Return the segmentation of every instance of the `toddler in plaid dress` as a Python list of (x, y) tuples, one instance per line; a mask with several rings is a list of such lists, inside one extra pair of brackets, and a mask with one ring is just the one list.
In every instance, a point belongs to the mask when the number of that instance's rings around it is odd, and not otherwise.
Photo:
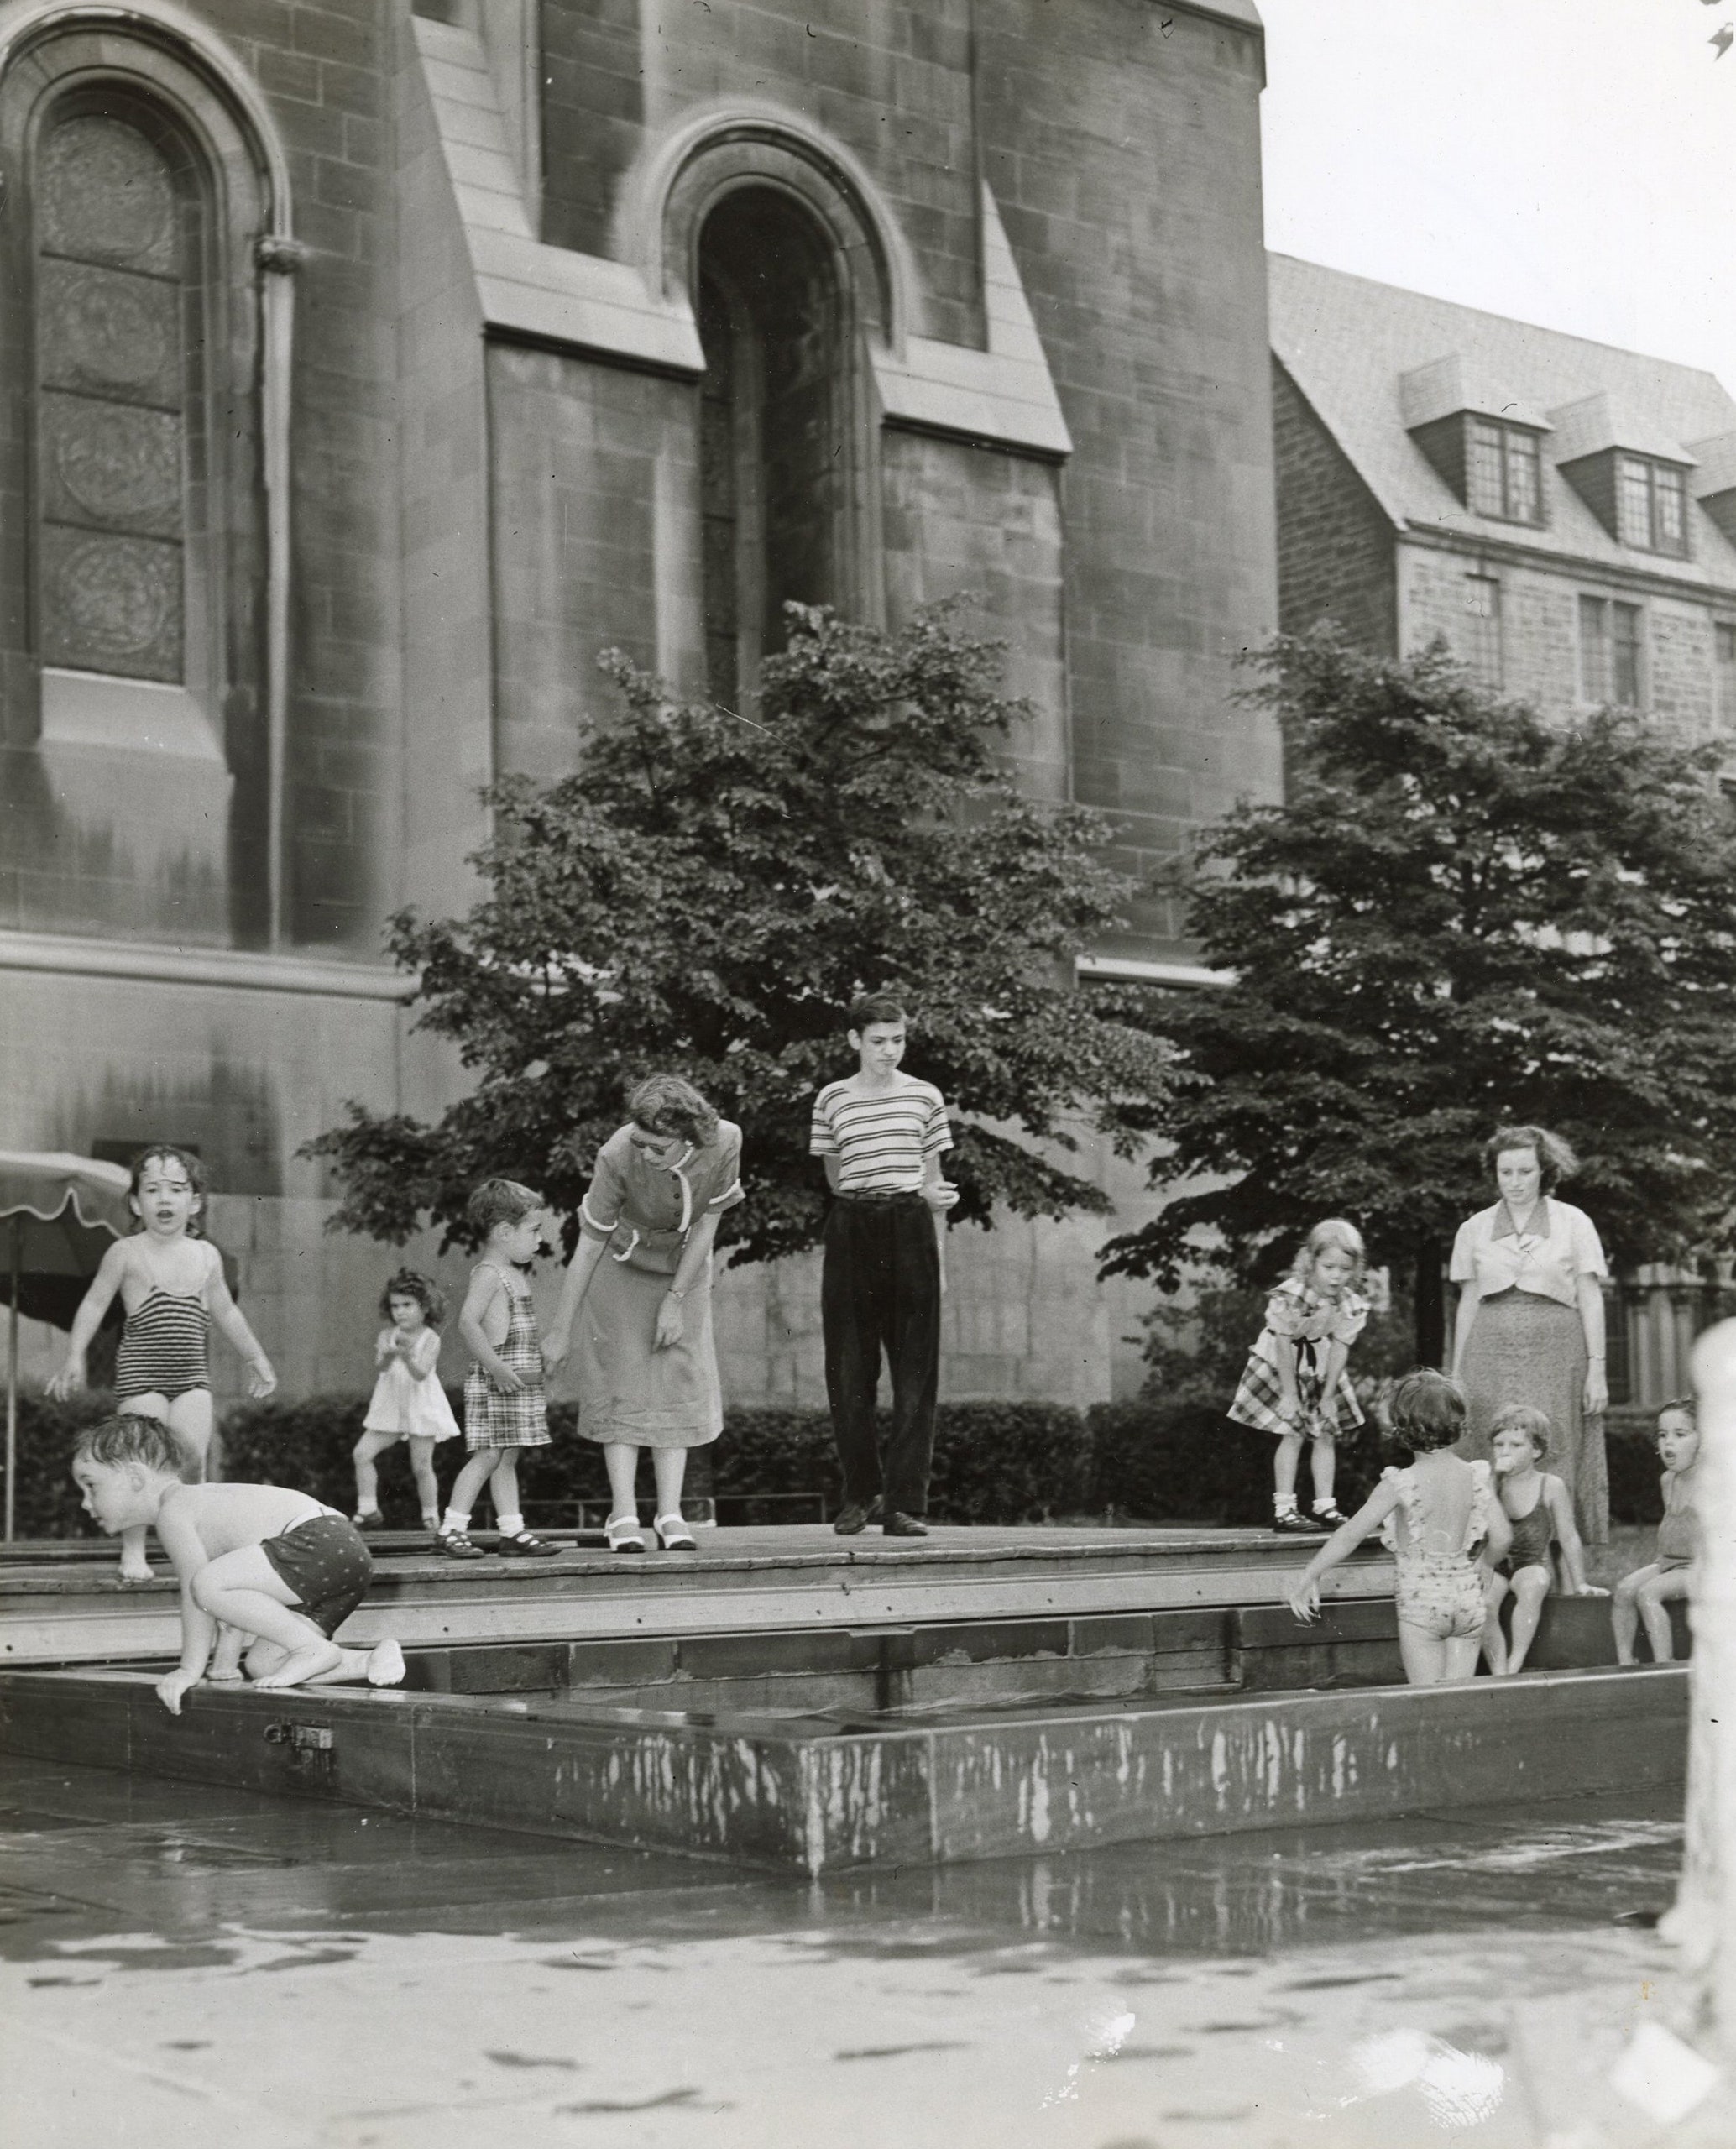
[[(1235, 1422), (1274, 1435), (1274, 1530), (1303, 1534), (1336, 1528), (1345, 1520), (1335, 1500), (1336, 1438), (1362, 1423), (1362, 1414), (1345, 1369), (1349, 1349), (1366, 1324), (1371, 1303), (1357, 1289), (1366, 1273), (1366, 1252), (1359, 1232), (1346, 1221), (1329, 1218), (1312, 1229), (1286, 1278), (1268, 1299), (1264, 1325), (1256, 1339), (1227, 1415)], [(1315, 1497), (1311, 1518), (1297, 1511), (1295, 1482), (1304, 1437), (1311, 1441), (1310, 1463)]]
[(468, 1534), (474, 1502), (488, 1484), (496, 1514), (499, 1552), (504, 1556), (551, 1556), (557, 1550), (526, 1530), (520, 1507), (517, 1464), (520, 1451), (551, 1444), (546, 1421), (543, 1362), (528, 1284), (520, 1269), (540, 1244), (545, 1206), (540, 1195), (516, 1182), (493, 1179), (475, 1190), (467, 1206), (471, 1222), (485, 1232), (484, 1258), (473, 1268), (458, 1327), (475, 1360), (465, 1385), (465, 1435), (469, 1455), (456, 1481), (436, 1540), (440, 1550), (465, 1560), (485, 1556)]

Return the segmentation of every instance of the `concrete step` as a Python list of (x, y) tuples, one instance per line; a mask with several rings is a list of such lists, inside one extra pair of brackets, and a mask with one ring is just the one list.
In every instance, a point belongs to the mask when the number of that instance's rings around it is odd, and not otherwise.
[[(843, 1540), (820, 1525), (706, 1529), (695, 1555), (614, 1556), (573, 1541), (554, 1560), (456, 1561), (422, 1550), (377, 1554), (374, 1587), (344, 1630), (345, 1640), (363, 1647), (390, 1633), (406, 1645), (850, 1628), (1041, 1616), (1066, 1618), (1276, 1603), (1310, 1545), (1252, 1530), (937, 1527), (926, 1540), (886, 1540), (876, 1531)], [(111, 1564), (71, 1559), (0, 1566), (0, 1661), (13, 1665), (136, 1660), (175, 1655), (178, 1649), (178, 1592), (166, 1572), (149, 1585), (122, 1585)], [(1391, 1562), (1376, 1548), (1327, 1577), (1328, 1597), (1391, 1592)]]

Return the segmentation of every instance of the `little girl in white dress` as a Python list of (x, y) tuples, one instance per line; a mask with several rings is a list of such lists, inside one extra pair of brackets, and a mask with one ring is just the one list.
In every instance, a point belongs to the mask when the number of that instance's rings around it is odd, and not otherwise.
[(356, 1526), (366, 1529), (384, 1525), (378, 1502), (377, 1458), (401, 1439), (407, 1440), (425, 1526), (436, 1531), (440, 1521), (440, 1499), (433, 1460), (435, 1445), (458, 1435), (460, 1429), (437, 1373), (441, 1341), (437, 1328), (445, 1311), (443, 1297), (430, 1278), (405, 1268), (389, 1279), (379, 1307), (388, 1323), (376, 1341), (376, 1362), (379, 1370), (360, 1437), (353, 1451), (358, 1487)]
[(1463, 1431), (1467, 1402), (1459, 1384), (1435, 1371), (1414, 1372), (1399, 1383), (1391, 1400), (1393, 1439), (1415, 1457), (1408, 1468), (1388, 1468), (1367, 1502), (1315, 1553), (1289, 1595), (1296, 1618), (1310, 1622), (1320, 1610), (1319, 1577), (1383, 1525), (1397, 1566), (1396, 1601), (1400, 1651), (1408, 1681), (1420, 1685), (1475, 1676), (1484, 1620), (1483, 1576), (1478, 1554), (1486, 1543), (1492, 1561), (1503, 1557), (1511, 1542), (1511, 1524), (1497, 1498), (1487, 1462), (1467, 1462), (1448, 1451)]

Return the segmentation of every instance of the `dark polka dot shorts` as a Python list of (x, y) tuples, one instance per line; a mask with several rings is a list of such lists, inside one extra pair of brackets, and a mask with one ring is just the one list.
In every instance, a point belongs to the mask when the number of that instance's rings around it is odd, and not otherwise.
[(366, 1597), (372, 1576), (373, 1560), (365, 1540), (348, 1519), (331, 1514), (313, 1517), (278, 1536), (263, 1540), (260, 1549), (276, 1573), (296, 1595), (299, 1608), (330, 1638)]

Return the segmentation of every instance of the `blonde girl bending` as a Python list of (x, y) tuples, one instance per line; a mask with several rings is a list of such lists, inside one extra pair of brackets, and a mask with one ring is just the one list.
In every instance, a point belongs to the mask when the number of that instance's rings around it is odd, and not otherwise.
[[(1348, 1351), (1365, 1325), (1372, 1306), (1362, 1289), (1367, 1263), (1363, 1241), (1353, 1224), (1335, 1217), (1314, 1226), (1286, 1278), (1268, 1299), (1264, 1325), (1253, 1346), (1227, 1416), (1234, 1422), (1274, 1435), (1274, 1531), (1306, 1535), (1336, 1527), (1345, 1520), (1334, 1498), (1336, 1439), (1362, 1423), (1362, 1414), (1346, 1372)], [(1314, 1501), (1310, 1517), (1298, 1513), (1295, 1486), (1304, 1439), (1309, 1440)]]
[[(49, 1384), (49, 1393), (61, 1400), (85, 1388), (89, 1346), (118, 1291), (127, 1315), (116, 1359), (115, 1390), (118, 1414), (154, 1417), (164, 1422), (178, 1446), (188, 1482), (202, 1482), (214, 1420), (207, 1358), (208, 1325), (213, 1320), (249, 1367), (249, 1393), (263, 1399), (278, 1385), (275, 1371), (228, 1290), (219, 1252), (199, 1234), (205, 1196), (204, 1172), (196, 1154), (168, 1143), (142, 1150), (132, 1163), (129, 1200), (139, 1229), (108, 1249), (74, 1320), (65, 1362)], [(122, 1530), (121, 1579), (149, 1581), (144, 1526)]]

